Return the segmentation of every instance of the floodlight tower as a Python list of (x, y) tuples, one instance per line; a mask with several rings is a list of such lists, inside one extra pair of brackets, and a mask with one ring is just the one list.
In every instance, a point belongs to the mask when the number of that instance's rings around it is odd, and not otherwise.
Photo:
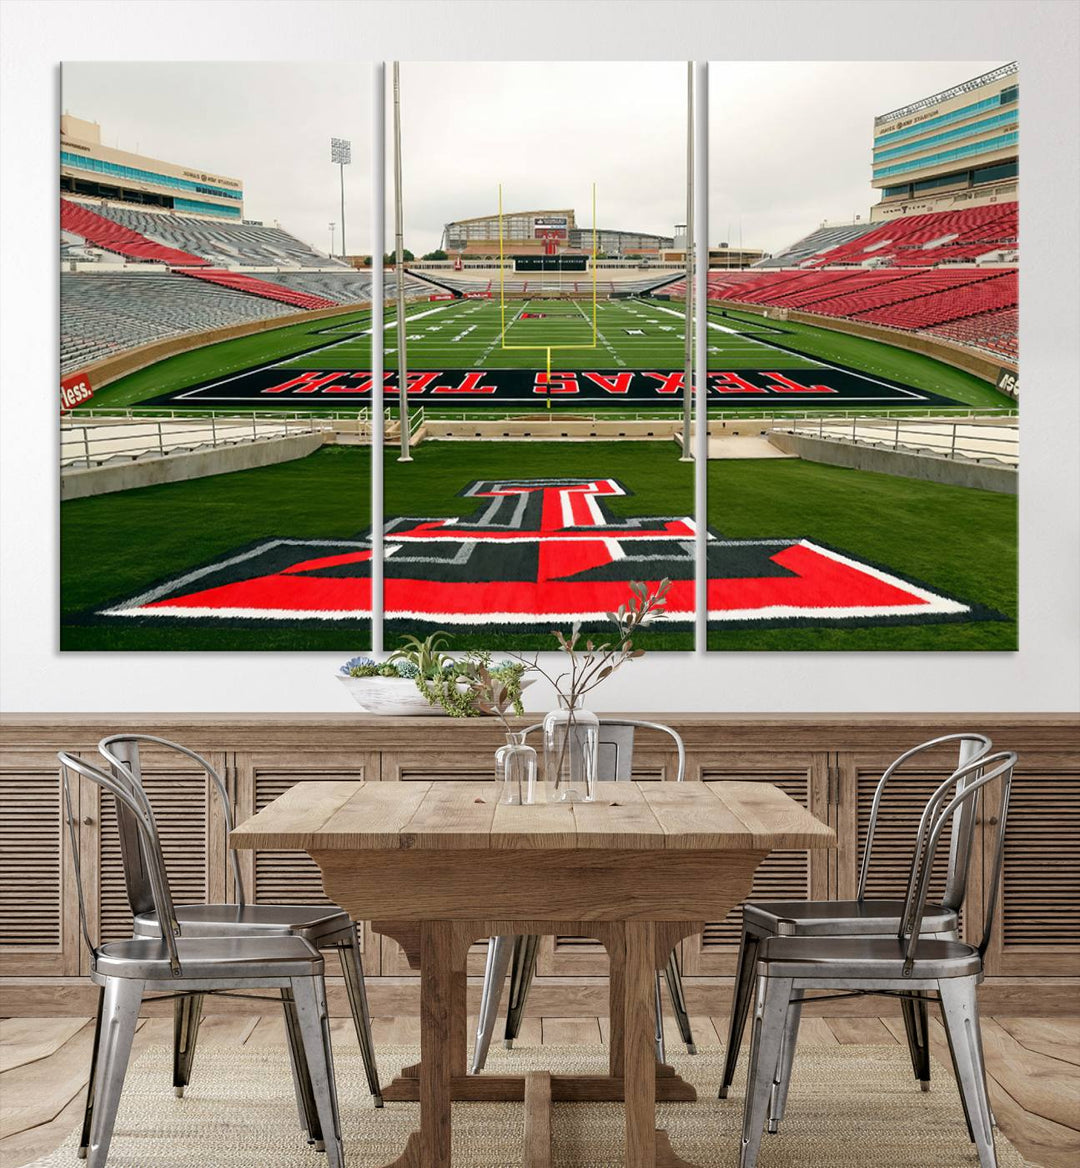
[(342, 259), (344, 260), (346, 255), (345, 200), (344, 193), (344, 166), (351, 163), (351, 141), (341, 138), (331, 137), (331, 162), (339, 165), (340, 185), (341, 226)]

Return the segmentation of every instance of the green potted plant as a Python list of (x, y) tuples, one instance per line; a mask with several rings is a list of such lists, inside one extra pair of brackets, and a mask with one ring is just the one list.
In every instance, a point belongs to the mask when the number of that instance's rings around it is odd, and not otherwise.
[(446, 650), (451, 642), (447, 633), (436, 632), (423, 639), (412, 636), (402, 637), (402, 647), (381, 663), (364, 656), (354, 657), (340, 667), (339, 678), (357, 703), (369, 713), (395, 716), (442, 715), (468, 717), (494, 713), (491, 702), (494, 684), (517, 714), (522, 712), (521, 691), (532, 679), (524, 678), (529, 666), (516, 660), (492, 664), (489, 654), (475, 653), (456, 659)]

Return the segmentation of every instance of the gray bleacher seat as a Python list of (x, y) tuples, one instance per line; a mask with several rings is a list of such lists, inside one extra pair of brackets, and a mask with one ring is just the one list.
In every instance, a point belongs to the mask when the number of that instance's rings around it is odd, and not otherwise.
[(336, 272), (280, 270), (264, 277), (274, 283), (297, 291), (319, 296), (343, 304), (350, 304), (367, 301), (371, 299), (372, 277), (370, 273), (357, 270)]
[(820, 253), (855, 239), (881, 225), (876, 223), (857, 223), (830, 227), (821, 227), (769, 258), (754, 265), (754, 269), (767, 268), (783, 268), (794, 267)]
[(91, 208), (97, 213), (165, 245), (200, 256), (219, 266), (292, 267), (314, 267), (347, 270), (349, 265), (314, 250), (282, 229), (252, 224), (144, 211), (104, 203)]
[(167, 337), (294, 313), (292, 306), (164, 272), (61, 272), (60, 295), (61, 372), (65, 374), (110, 354)]

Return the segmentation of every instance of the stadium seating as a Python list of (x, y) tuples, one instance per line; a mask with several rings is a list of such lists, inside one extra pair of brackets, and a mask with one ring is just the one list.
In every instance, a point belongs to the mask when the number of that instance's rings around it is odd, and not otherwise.
[[(893, 328), (932, 332), (1000, 354), (1015, 356), (1017, 346), (1016, 333), (1017, 277), (1016, 268), (948, 267), (857, 270), (850, 269), (722, 272), (708, 275), (709, 299), (794, 310), (879, 324)], [(673, 297), (681, 294), (682, 284), (666, 289)], [(971, 320), (971, 329), (962, 323)]]
[(855, 319), (887, 325), (896, 328), (915, 330), (977, 315), (990, 310), (1015, 307), (1017, 303), (1017, 279), (1015, 271), (996, 274), (988, 279), (969, 282), (859, 313)]
[(940, 292), (963, 288), (986, 279), (998, 273), (970, 268), (955, 270), (935, 269), (867, 274), (859, 274), (854, 285), (849, 287), (846, 281), (837, 284), (823, 296), (807, 306), (805, 310), (828, 315), (862, 318), (873, 310)]
[(970, 262), (998, 250), (1015, 248), (1018, 230), (1017, 204), (1013, 202), (980, 206), (957, 210), (900, 217), (881, 224), (851, 240), (816, 255), (806, 266), (819, 267), (847, 264), (864, 264), (872, 260), (896, 265), (929, 267), (951, 262)]
[(322, 272), (304, 272), (284, 270), (273, 273), (272, 279), (274, 283), (296, 291), (322, 298), (333, 303), (350, 304), (371, 300), (372, 291), (372, 274), (358, 271)]
[(207, 281), (225, 287), (310, 310), (333, 307), (337, 302), (239, 272), (204, 267), (193, 269), (175, 269), (178, 274)]
[(972, 317), (933, 326), (925, 330), (937, 336), (1013, 359), (1018, 356), (1018, 311), (1014, 308), (992, 310)]
[(94, 245), (132, 260), (177, 265), (203, 265), (206, 261), (197, 255), (150, 239), (140, 233), (97, 213), (86, 206), (61, 198), (61, 229), (71, 233)]
[(99, 208), (101, 216), (168, 247), (179, 248), (217, 266), (235, 266), (348, 269), (349, 265), (314, 250), (282, 229), (146, 211), (111, 205)]
[(821, 227), (769, 258), (755, 264), (755, 269), (770, 268), (787, 268), (796, 267), (822, 253), (857, 239), (874, 228), (872, 223), (859, 223), (830, 227)]
[(163, 338), (288, 314), (296, 310), (292, 307), (245, 293), (163, 273), (129, 270), (112, 273), (97, 272), (61, 273), (60, 286), (61, 373), (67, 373), (116, 352)]

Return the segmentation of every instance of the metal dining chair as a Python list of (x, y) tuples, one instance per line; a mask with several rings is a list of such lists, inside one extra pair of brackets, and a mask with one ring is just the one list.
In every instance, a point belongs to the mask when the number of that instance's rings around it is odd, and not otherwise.
[[(320, 950), (337, 949), (345, 979), (345, 986), (369, 1086), (376, 1108), (382, 1102), (356, 924), (335, 905), (257, 905), (247, 904), (236, 853), (228, 849), (235, 904), (174, 905), (175, 917), (185, 937), (297, 936)], [(221, 804), (226, 834), (235, 826), (231, 801), (221, 776), (204, 757), (182, 745), (153, 735), (125, 734), (104, 738), (98, 748), (119, 782), (128, 777), (143, 791), (140, 745), (151, 745), (173, 751), (196, 763), (204, 771)], [(159, 935), (159, 924), (136, 821), (118, 801), (117, 818), (127, 895), (134, 917), (134, 937)], [(176, 1094), (182, 1096), (190, 1080), (203, 1002), (199, 995), (177, 997), (174, 1004), (174, 1050), (173, 1081)], [(302, 1079), (295, 1084), (305, 1106), (309, 1138), (318, 1146), (321, 1142), (318, 1117), (308, 1089)], [(299, 1039), (288, 1005), (283, 1002), (287, 1040), (295, 1055)]]
[[(152, 807), (130, 773), (110, 774), (66, 752), (58, 752), (65, 813), (75, 871), (81, 927), (90, 956), (90, 977), (101, 989), (84, 1129), (78, 1154), (93, 1168), (105, 1168), (141, 1003), (216, 994), (245, 998), (241, 990), (272, 989), (280, 992), (297, 1038), (292, 1054), (294, 1082), (303, 1081), (310, 1094), (330, 1168), (344, 1167), (325, 991), (323, 957), (305, 940), (294, 935), (192, 937), (181, 936)], [(140, 859), (160, 926), (155, 934), (97, 945), (91, 940), (83, 888), (79, 842), (71, 796), (71, 772), (112, 794), (138, 839)], [(307, 1118), (301, 1105), (301, 1123)]]
[[(991, 740), (980, 733), (956, 733), (929, 740), (903, 753), (887, 767), (876, 787), (870, 813), (855, 901), (746, 901), (743, 912), (742, 934), (724, 1065), (719, 1097), (726, 1098), (733, 1082), (746, 1022), (752, 1001), (758, 952), (762, 942), (773, 936), (892, 936), (899, 926), (905, 903), (900, 899), (873, 899), (866, 896), (875, 837), (882, 806), (890, 783), (905, 776), (900, 773), (912, 760), (921, 761), (925, 752), (955, 743), (959, 767), (979, 759), (992, 749)], [(928, 905), (921, 924), (924, 935), (940, 939), (958, 939), (958, 914), (963, 901), (975, 819), (970, 807), (954, 820), (945, 886), (941, 903)], [(902, 1010), (914, 1075), (924, 1091), (929, 1090), (930, 1062), (928, 1039), (927, 1005), (916, 996), (902, 999)], [(798, 1014), (801, 1004), (792, 1007)]]
[[(510, 976), (504, 1045), (509, 1050), (519, 1034), (527, 995), (534, 975), (540, 937), (533, 935), (491, 937), (489, 941), (472, 1067), (472, 1073), (479, 1073), (484, 1067), (496, 1023), (503, 983), (509, 970)], [(669, 726), (642, 720), (601, 718), (599, 725), (597, 771), (600, 781), (628, 781), (632, 776), (634, 737), (637, 729), (654, 730), (669, 736), (675, 745), (677, 756), (676, 782), (685, 779), (685, 747), (680, 735)], [(690, 1054), (696, 1051), (685, 1000), (678, 956), (673, 952), (663, 973), (681, 1038)], [(656, 980), (656, 1025), (655, 1042), (658, 1061), (664, 1062), (664, 1040), (662, 1016), (661, 976), (658, 972)], [(543, 729), (538, 722), (524, 729), (526, 736)]]
[[(983, 978), (983, 960), (991, 936), (1002, 869), (1011, 783), (1017, 755), (1002, 751), (965, 764), (937, 788), (924, 809), (917, 834), (901, 921), (894, 937), (852, 936), (773, 936), (760, 943), (756, 963), (757, 986), (739, 1168), (755, 1168), (765, 1121), (776, 1132), (786, 1105), (786, 1089), (780, 1087), (790, 1068), (798, 1032), (798, 1004), (803, 993), (818, 992), (841, 998), (867, 993), (923, 1002), (930, 993), (939, 1001), (971, 1141), (976, 1145), (981, 1168), (996, 1168), (992, 1115), (988, 1100), (976, 988)], [(947, 827), (958, 820), (975, 821), (985, 786), (998, 779), (1002, 780), (996, 844), (986, 892), (986, 911), (982, 935), (978, 947), (955, 940), (930, 939), (921, 931), (934, 861)]]

